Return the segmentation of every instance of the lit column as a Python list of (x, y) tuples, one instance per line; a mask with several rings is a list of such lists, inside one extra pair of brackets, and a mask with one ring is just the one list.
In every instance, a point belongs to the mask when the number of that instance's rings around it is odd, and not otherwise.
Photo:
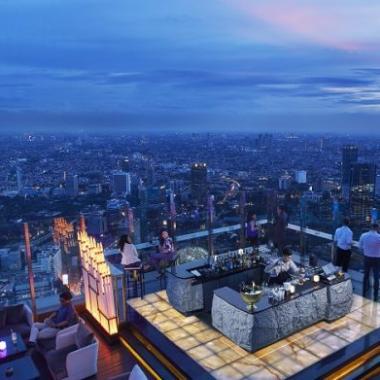
[(208, 198), (207, 208), (208, 214), (207, 223), (208, 221), (208, 251), (209, 257), (214, 255), (214, 250), (212, 234), (214, 219), (214, 195), (209, 195)]
[(173, 191), (170, 191), (169, 200), (170, 220), (170, 233), (172, 237), (173, 241), (175, 241), (176, 233), (176, 213), (175, 200), (175, 196)]
[(246, 195), (245, 191), (241, 190), (240, 193), (240, 202), (239, 206), (240, 216), (240, 225), (241, 223), (240, 230), (240, 248), (245, 248), (246, 242), (246, 233), (245, 229), (246, 217)]
[(34, 275), (32, 267), (32, 255), (31, 250), (30, 239), (29, 228), (28, 223), (24, 223), (24, 232), (25, 246), (26, 258), (28, 270), (28, 276), (30, 289), (31, 301), (32, 312), (34, 317), (38, 316), (37, 315), (36, 307), (35, 288), (34, 279)]
[(78, 236), (81, 258), (84, 283), (84, 288), (86, 308), (88, 311), (104, 329), (108, 334), (112, 335), (118, 332), (116, 309), (114, 291), (112, 278), (110, 269), (105, 259), (102, 244), (96, 242), (95, 239), (87, 235), (85, 231), (80, 231)]

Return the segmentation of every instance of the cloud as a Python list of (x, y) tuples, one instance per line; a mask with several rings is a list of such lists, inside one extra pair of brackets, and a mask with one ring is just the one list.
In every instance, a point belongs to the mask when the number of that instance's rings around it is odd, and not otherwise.
[[(273, 27), (273, 38), (272, 43), (290, 43), (295, 41), (322, 46), (348, 52), (375, 51), (379, 48), (380, 44), (378, 16), (380, 12), (380, 4), (374, 2), (362, 1), (339, 0), (334, 2), (322, 0), (315, 2), (304, 0), (282, 0), (281, 2), (273, 0), (260, 0), (256, 1), (242, 0), (225, 0), (231, 7), (241, 12), (253, 21), (258, 20)], [(252, 31), (252, 39), (256, 32)]]

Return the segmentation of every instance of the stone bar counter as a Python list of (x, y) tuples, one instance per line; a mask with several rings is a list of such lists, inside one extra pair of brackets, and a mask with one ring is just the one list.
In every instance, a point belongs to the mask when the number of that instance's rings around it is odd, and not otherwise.
[(215, 290), (212, 305), (212, 325), (235, 343), (246, 350), (252, 352), (264, 347), (318, 322), (324, 320), (328, 322), (335, 320), (349, 313), (352, 303), (352, 284), (349, 276), (345, 275), (343, 279), (328, 285), (320, 282), (316, 284), (309, 281), (302, 285), (297, 285), (295, 294), (289, 296), (279, 303), (272, 303), (267, 294), (263, 295), (256, 305), (256, 309), (249, 311), (237, 291), (229, 287), (225, 287)]
[(211, 271), (207, 259), (202, 259), (183, 264), (167, 270), (167, 283), (166, 290), (170, 304), (177, 310), (183, 313), (187, 313), (201, 310), (210, 312), (211, 308), (214, 290), (227, 286), (231, 288), (238, 288), (241, 282), (256, 280), (257, 283), (261, 283), (264, 265), (257, 263), (248, 268), (236, 268), (228, 271), (220, 272)]

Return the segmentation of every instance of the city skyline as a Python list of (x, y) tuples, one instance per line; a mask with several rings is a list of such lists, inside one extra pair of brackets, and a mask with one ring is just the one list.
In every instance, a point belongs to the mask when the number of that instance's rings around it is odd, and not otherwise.
[(40, 0), (36, 1), (1, 2), (2, 37), (0, 41), (3, 53), (0, 65), (0, 128), (3, 133), (38, 131), (52, 132), (69, 131), (119, 132), (196, 131), (273, 131), (357, 133), (377, 133), (377, 119), (380, 108), (379, 73), (379, 26), (377, 22), (380, 6), (372, 2), (322, 1), (315, 4), (305, 1), (260, 1), (253, 3), (245, 0), (233, 1), (227, 0), (210, 3), (168, 1), (164, 7), (153, 1), (136, 2), (132, 1), (123, 2), (85, 1), (71, 2)]

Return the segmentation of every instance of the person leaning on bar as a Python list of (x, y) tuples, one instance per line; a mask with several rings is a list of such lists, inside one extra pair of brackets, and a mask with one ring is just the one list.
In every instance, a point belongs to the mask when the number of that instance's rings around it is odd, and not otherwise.
[(271, 285), (277, 284), (281, 285), (289, 279), (291, 275), (299, 273), (299, 269), (292, 259), (292, 253), (289, 247), (285, 247), (282, 252), (282, 257), (278, 259), (272, 263), (267, 265), (264, 271), (269, 274), (269, 279), (268, 283)]

